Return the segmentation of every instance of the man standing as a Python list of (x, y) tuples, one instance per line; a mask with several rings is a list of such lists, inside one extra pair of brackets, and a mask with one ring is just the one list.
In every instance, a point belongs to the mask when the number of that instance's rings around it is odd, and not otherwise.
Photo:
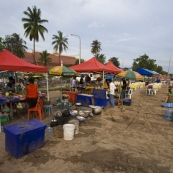
[(126, 90), (127, 84), (125, 79), (123, 77), (123, 82), (121, 94), (121, 99), (124, 99), (125, 97)]
[(112, 81), (112, 79), (110, 79), (109, 90), (110, 88), (110, 103), (111, 107), (114, 107), (115, 105), (114, 97), (115, 93), (115, 89), (116, 89), (115, 85)]

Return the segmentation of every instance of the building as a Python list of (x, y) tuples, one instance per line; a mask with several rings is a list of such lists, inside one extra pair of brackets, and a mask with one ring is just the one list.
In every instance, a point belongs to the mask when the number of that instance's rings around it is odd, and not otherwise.
[[(62, 61), (63, 65), (74, 65), (77, 59), (77, 58), (73, 56), (61, 55), (60, 58), (60, 64)], [(49, 56), (52, 60), (52, 61), (49, 65), (48, 63), (48, 68), (55, 67), (53, 66), (58, 66), (59, 64), (59, 56), (56, 52), (55, 54), (50, 54)], [(26, 56), (22, 59), (30, 63), (34, 64), (33, 53), (31, 52), (26, 52), (25, 55)], [(35, 52), (35, 57), (37, 62), (39, 61), (40, 55), (41, 52)], [(39, 63), (37, 63), (40, 65), (43, 65)]]

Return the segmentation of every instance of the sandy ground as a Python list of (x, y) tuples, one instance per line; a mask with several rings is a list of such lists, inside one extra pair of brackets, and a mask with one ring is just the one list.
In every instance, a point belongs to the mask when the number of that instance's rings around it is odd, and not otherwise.
[[(133, 92), (133, 101), (131, 106), (124, 106), (123, 109), (121, 107), (109, 108), (104, 109), (101, 115), (95, 115), (93, 119), (88, 118), (85, 123), (81, 123), (79, 127), (80, 133), (76, 135), (72, 141), (67, 141), (62, 138), (45, 139), (45, 146), (33, 152), (18, 159), (13, 158), (10, 154), (5, 151), (4, 133), (0, 133), (0, 173), (82, 173), (173, 173), (173, 126), (172, 121), (168, 121), (164, 119), (164, 113), (167, 108), (161, 107), (161, 105), (166, 96), (166, 86), (162, 86), (155, 96), (151, 96), (145, 95), (144, 89), (140, 89)], [(57, 97), (58, 92), (50, 92), (50, 97), (54, 102)], [(44, 121), (45, 123), (49, 123), (52, 117), (53, 116), (47, 116)], [(20, 118), (15, 121), (22, 121), (22, 119)]]

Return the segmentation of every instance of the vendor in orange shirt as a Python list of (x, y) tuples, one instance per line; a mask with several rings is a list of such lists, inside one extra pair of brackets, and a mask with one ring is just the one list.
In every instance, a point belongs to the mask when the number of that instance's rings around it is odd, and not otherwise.
[(30, 108), (32, 108), (36, 106), (38, 97), (38, 85), (36, 84), (34, 84), (34, 79), (32, 78), (29, 79), (29, 84), (25, 86), (26, 92), (26, 96), (29, 107)]

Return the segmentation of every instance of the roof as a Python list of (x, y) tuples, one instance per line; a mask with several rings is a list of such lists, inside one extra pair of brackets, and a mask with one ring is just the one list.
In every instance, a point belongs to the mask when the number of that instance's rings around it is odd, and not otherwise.
[[(62, 59), (63, 65), (71, 65), (75, 64), (76, 60), (76, 57), (72, 56), (62, 55), (60, 57), (60, 63)], [(51, 67), (58, 66), (59, 64), (59, 55), (51, 54), (49, 56), (52, 60), (52, 62), (48, 65), (49, 69)], [(26, 52), (25, 55), (24, 59), (23, 57), (24, 60), (33, 64), (34, 64), (33, 55), (33, 53), (31, 52)], [(35, 52), (36, 61), (38, 62), (40, 57), (40, 53), (42, 52)]]

